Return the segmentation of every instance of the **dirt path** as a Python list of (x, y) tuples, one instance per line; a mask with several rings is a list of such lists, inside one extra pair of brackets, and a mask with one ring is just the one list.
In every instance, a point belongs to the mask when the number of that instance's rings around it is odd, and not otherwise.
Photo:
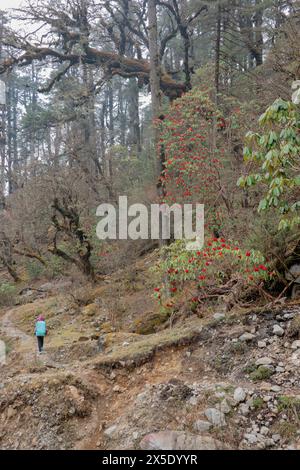
[(0, 326), (1, 332), (2, 330), (4, 334), (10, 338), (16, 339), (20, 339), (23, 343), (28, 343), (28, 347), (29, 346), (33, 343), (33, 338), (21, 330), (12, 322), (11, 317), (14, 313), (14, 309), (11, 309), (6, 312), (2, 318)]
[(64, 368), (65, 366), (56, 362), (51, 359), (50, 355), (46, 351), (42, 354), (38, 354), (37, 349), (36, 339), (33, 334), (32, 337), (20, 329), (14, 324), (12, 319), (14, 315), (14, 309), (9, 309), (4, 315), (1, 320), (0, 325), (0, 330), (5, 337), (10, 338), (19, 342), (18, 349), (21, 349), (24, 360), (27, 364), (35, 362), (38, 360), (48, 367), (59, 368)]

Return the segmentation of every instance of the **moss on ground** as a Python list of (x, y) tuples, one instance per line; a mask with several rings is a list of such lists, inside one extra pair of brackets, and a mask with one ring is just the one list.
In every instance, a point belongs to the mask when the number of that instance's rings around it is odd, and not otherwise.
[(201, 339), (202, 324), (198, 321), (193, 322), (188, 326), (177, 327), (168, 329), (158, 333), (139, 337), (133, 342), (128, 345), (114, 348), (113, 351), (106, 355), (102, 354), (92, 361), (92, 363), (96, 369), (120, 367), (135, 367), (148, 361), (153, 357), (155, 353), (172, 347), (178, 347), (190, 344), (200, 339)]

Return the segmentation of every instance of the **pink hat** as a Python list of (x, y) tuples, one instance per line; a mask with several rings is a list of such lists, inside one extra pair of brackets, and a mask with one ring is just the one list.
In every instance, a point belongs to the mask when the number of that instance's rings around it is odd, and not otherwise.
[(45, 320), (43, 316), (41, 315), (39, 315), (37, 319), (37, 321), (44, 321)]

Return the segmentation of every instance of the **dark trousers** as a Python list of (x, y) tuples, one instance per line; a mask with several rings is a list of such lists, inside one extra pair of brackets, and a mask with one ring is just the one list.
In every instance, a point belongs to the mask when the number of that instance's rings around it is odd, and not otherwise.
[(40, 353), (43, 349), (44, 343), (44, 336), (37, 336), (38, 345), (38, 349)]

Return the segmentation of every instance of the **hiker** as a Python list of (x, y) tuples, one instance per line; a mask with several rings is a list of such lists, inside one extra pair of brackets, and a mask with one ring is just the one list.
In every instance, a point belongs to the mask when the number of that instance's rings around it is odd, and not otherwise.
[(44, 342), (44, 337), (46, 336), (47, 332), (46, 323), (44, 318), (41, 314), (37, 319), (35, 326), (35, 336), (37, 337), (38, 347), (38, 352), (41, 353), (43, 352)]

